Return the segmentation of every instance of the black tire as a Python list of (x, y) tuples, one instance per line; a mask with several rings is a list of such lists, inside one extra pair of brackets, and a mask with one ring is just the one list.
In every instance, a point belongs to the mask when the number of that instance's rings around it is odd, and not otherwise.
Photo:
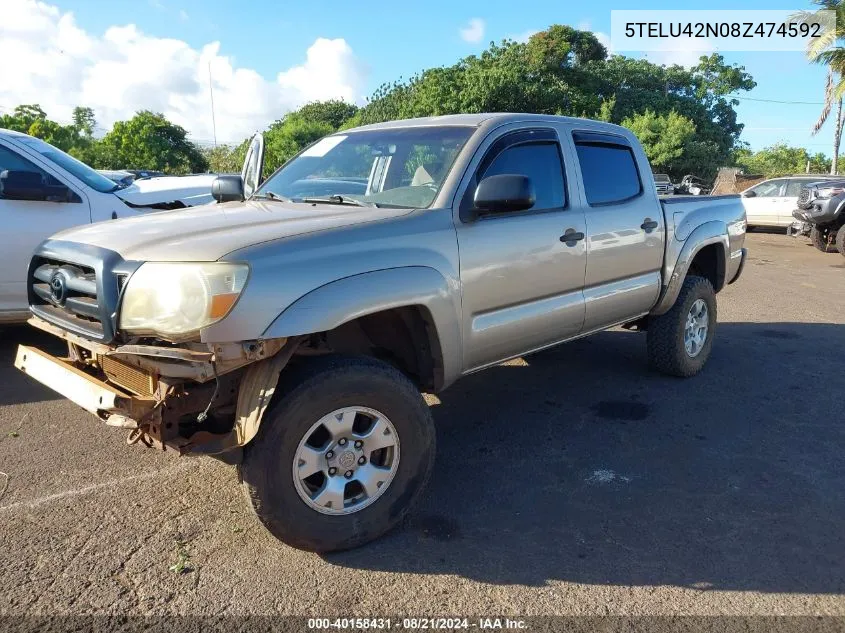
[[(290, 546), (314, 552), (327, 552), (354, 548), (377, 538), (399, 523), (423, 490), (432, 470), (435, 452), (435, 431), (429, 409), (419, 391), (409, 379), (389, 365), (368, 357), (331, 356), (310, 359), (293, 368), (284, 370), (277, 394), (264, 416), (257, 437), (246, 446), (239, 474), (245, 494), (257, 516), (272, 534)], [(313, 424), (325, 415), (343, 407), (356, 405), (374, 409), (386, 415), (395, 428), (401, 446), (397, 470), (387, 490), (371, 504), (356, 512), (344, 515), (323, 514), (307, 505), (297, 492), (292, 473), (292, 465), (300, 442)]]
[(835, 244), (838, 251), (845, 258), (845, 224), (838, 229), (836, 236)]
[(827, 232), (820, 229), (816, 226), (811, 227), (810, 238), (814, 247), (824, 253), (835, 252), (836, 247), (829, 244), (827, 240)]
[[(717, 319), (717, 310), (715, 293), (710, 281), (702, 277), (691, 275), (685, 279), (675, 303), (669, 311), (649, 321), (647, 335), (648, 362), (651, 368), (671, 376), (688, 377), (696, 374), (702, 369), (708, 358), (712, 349)], [(684, 343), (684, 332), (687, 316), (697, 299), (703, 299), (708, 309), (708, 330), (704, 345), (695, 357), (688, 356)]]

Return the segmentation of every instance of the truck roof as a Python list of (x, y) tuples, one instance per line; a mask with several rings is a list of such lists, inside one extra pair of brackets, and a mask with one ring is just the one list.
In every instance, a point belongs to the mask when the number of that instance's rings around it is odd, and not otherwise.
[(597, 124), (611, 128), (616, 128), (620, 126), (588, 119), (541, 114), (521, 113), (475, 113), (473, 114), (455, 114), (426, 117), (403, 119), (371, 124), (342, 131), (344, 133), (368, 130), (432, 126), (468, 126), (479, 127), (486, 123), (496, 125), (512, 122), (532, 121), (545, 122), (588, 122), (593, 125)]
[(24, 137), (26, 137), (30, 135), (24, 133), (4, 128), (0, 128), (0, 136)]

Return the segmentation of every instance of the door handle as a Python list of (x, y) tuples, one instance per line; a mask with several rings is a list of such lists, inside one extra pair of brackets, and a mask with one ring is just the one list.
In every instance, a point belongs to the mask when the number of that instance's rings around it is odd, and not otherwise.
[(658, 222), (654, 221), (647, 217), (641, 225), (641, 227), (645, 232), (650, 232), (658, 227)]
[(565, 231), (564, 235), (560, 236), (560, 241), (566, 243), (571, 246), (577, 242), (584, 239), (585, 235), (583, 232), (578, 232), (574, 229), (570, 228)]

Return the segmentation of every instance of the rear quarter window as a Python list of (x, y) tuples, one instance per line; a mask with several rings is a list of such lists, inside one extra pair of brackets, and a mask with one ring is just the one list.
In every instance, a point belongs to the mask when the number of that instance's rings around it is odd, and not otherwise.
[(597, 205), (619, 203), (637, 196), (642, 192), (642, 185), (633, 152), (629, 147), (609, 144), (576, 142), (576, 149), (581, 169), (585, 193), (588, 204)]

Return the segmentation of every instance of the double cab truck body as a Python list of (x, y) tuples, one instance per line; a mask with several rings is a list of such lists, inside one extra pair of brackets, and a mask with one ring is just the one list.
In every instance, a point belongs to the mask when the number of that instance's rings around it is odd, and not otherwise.
[(320, 551), (350, 548), (378, 537), (401, 519), (428, 479), (434, 456), (434, 428), (420, 391), (440, 391), (465, 375), (515, 357), (621, 324), (647, 331), (649, 364), (677, 377), (697, 374), (710, 354), (716, 323), (716, 293), (739, 277), (745, 258), (745, 212), (737, 196), (658, 199), (647, 158), (633, 134), (622, 127), (588, 120), (525, 114), (476, 114), (396, 121), (344, 131), (317, 141), (260, 184), (264, 144), (259, 136), (250, 145), (243, 177), (220, 177), (212, 188), (218, 204), (81, 227), (52, 237), (38, 248), (28, 269), (32, 324), (68, 341), (68, 357), (59, 359), (31, 347), (19, 347), (16, 365), (111, 425), (130, 428), (130, 440), (184, 454), (212, 454), (236, 465), (254, 509), (271, 532), (292, 546)]

